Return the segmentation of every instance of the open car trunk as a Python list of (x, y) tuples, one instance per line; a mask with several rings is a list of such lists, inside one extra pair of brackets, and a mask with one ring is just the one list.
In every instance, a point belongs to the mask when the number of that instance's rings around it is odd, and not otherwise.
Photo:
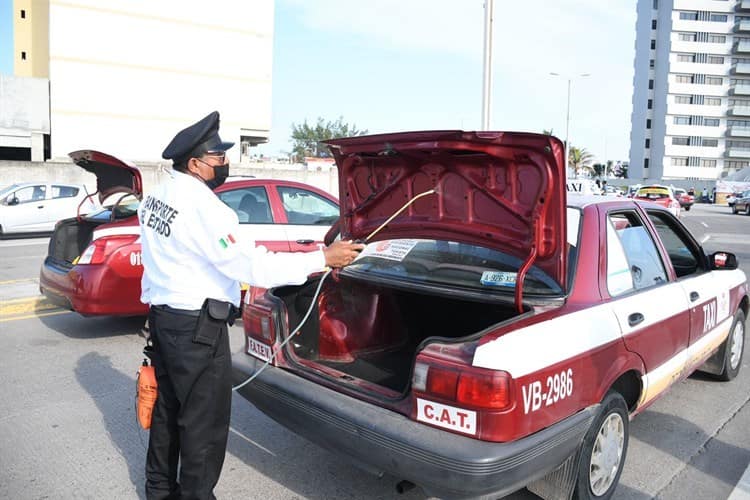
[[(409, 291), (371, 283), (340, 275), (335, 283), (331, 277), (323, 285), (317, 305), (299, 334), (290, 342), (291, 350), (304, 364), (335, 369), (343, 375), (338, 377), (351, 382), (357, 379), (381, 386), (397, 393), (403, 393), (408, 389), (415, 356), (427, 338), (439, 338), (443, 341), (460, 341), (476, 334), (491, 326), (519, 315), (512, 303), (502, 304), (464, 300), (454, 295), (450, 298), (419, 291)], [(272, 293), (286, 304), (290, 333), (299, 324), (307, 311), (318, 284), (318, 279), (301, 286), (289, 286), (276, 289)]]
[(110, 222), (109, 220), (78, 218), (75, 217), (63, 220), (58, 223), (50, 239), (48, 250), (48, 258), (60, 267), (72, 267), (75, 259), (81, 255), (81, 254), (91, 242), (94, 230), (99, 226)]

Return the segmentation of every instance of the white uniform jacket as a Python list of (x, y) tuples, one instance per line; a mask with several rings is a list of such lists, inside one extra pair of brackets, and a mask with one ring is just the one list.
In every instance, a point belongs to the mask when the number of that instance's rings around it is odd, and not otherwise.
[(255, 241), (240, 237), (238, 217), (234, 211), (224, 203), (200, 180), (181, 172), (173, 171), (170, 178), (159, 186), (143, 200), (138, 209), (141, 235), (143, 272), (141, 302), (152, 305), (165, 305), (181, 309), (199, 310), (206, 298), (229, 301), (239, 307), (240, 282), (266, 288), (288, 284), (303, 284), (311, 273), (324, 270), (325, 258), (322, 251), (306, 253), (269, 253), (264, 246), (256, 247)]

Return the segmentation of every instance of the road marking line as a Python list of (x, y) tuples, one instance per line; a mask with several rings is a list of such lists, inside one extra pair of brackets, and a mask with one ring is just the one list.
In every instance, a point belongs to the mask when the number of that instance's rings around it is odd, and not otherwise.
[(37, 278), (28, 278), (26, 279), (16, 279), (12, 280), (0, 281), (0, 285), (12, 284), (15, 283), (28, 282), (32, 283), (37, 282)]
[(706, 235), (701, 241), (701, 245), (702, 244), (709, 240), (711, 237), (710, 235)]
[(708, 228), (709, 227), (708, 224), (702, 221), (700, 222), (704, 227)]
[(728, 498), (728, 500), (750, 500), (750, 466), (749, 464), (743, 475), (740, 479), (732, 492)]
[(16, 316), (5, 318), (0, 318), (0, 323), (8, 322), (13, 321), (27, 319), (51, 316), (65, 314), (73, 313), (73, 311), (65, 310), (58, 310), (50, 312), (35, 314), (26, 315), (22, 316)]
[(29, 298), (5, 301), (0, 306), (0, 317), (36, 312), (54, 309), (59, 309), (60, 307), (50, 302), (44, 297), (33, 297)]

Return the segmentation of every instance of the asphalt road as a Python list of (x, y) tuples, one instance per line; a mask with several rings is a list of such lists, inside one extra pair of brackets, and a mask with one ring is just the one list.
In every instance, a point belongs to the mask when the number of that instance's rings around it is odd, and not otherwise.
[[(133, 409), (135, 376), (144, 339), (138, 335), (143, 319), (84, 318), (54, 307), (38, 297), (38, 270), (46, 251), (46, 239), (0, 240), (0, 452), (0, 498), (27, 499), (120, 499), (143, 498), (144, 462), (147, 433), (137, 428)], [(750, 352), (747, 348), (740, 377), (728, 384), (697, 374), (680, 383), (631, 423), (631, 437), (626, 466), (614, 499), (727, 499), (750, 462)], [(388, 476), (378, 479), (306, 441), (274, 423), (239, 396), (233, 400), (232, 423), (224, 470), (215, 494), (221, 499), (390, 499), (418, 500), (427, 498), (418, 488), (397, 496), (395, 488), (398, 478)], [(682, 218), (708, 251), (725, 250), (736, 253), (745, 272), (750, 276), (750, 217), (732, 216), (726, 207), (697, 205)], [(241, 328), (232, 328), (233, 348), (240, 348)], [(537, 498), (524, 490), (509, 497), (517, 500)]]

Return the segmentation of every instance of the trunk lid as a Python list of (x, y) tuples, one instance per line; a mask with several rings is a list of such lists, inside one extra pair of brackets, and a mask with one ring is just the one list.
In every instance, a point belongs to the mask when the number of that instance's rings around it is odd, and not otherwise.
[(562, 289), (566, 291), (566, 196), (564, 146), (557, 138), (540, 134), (504, 132), (424, 131), (343, 138), (326, 141), (337, 163), (339, 174), (339, 198), (341, 202), (340, 232), (343, 238), (365, 239), (412, 199), (433, 189), (436, 193), (419, 197), (368, 241), (404, 238), (422, 238), (445, 239), (496, 249), (521, 259), (524, 264), (519, 272), (516, 301), (520, 308), (523, 275), (532, 264), (546, 272)]
[(131, 193), (140, 199), (142, 195), (142, 179), (138, 168), (134, 165), (104, 153), (92, 150), (79, 150), (68, 154), (75, 164), (87, 171), (97, 176), (97, 191), (100, 204), (109, 196), (116, 193)]

